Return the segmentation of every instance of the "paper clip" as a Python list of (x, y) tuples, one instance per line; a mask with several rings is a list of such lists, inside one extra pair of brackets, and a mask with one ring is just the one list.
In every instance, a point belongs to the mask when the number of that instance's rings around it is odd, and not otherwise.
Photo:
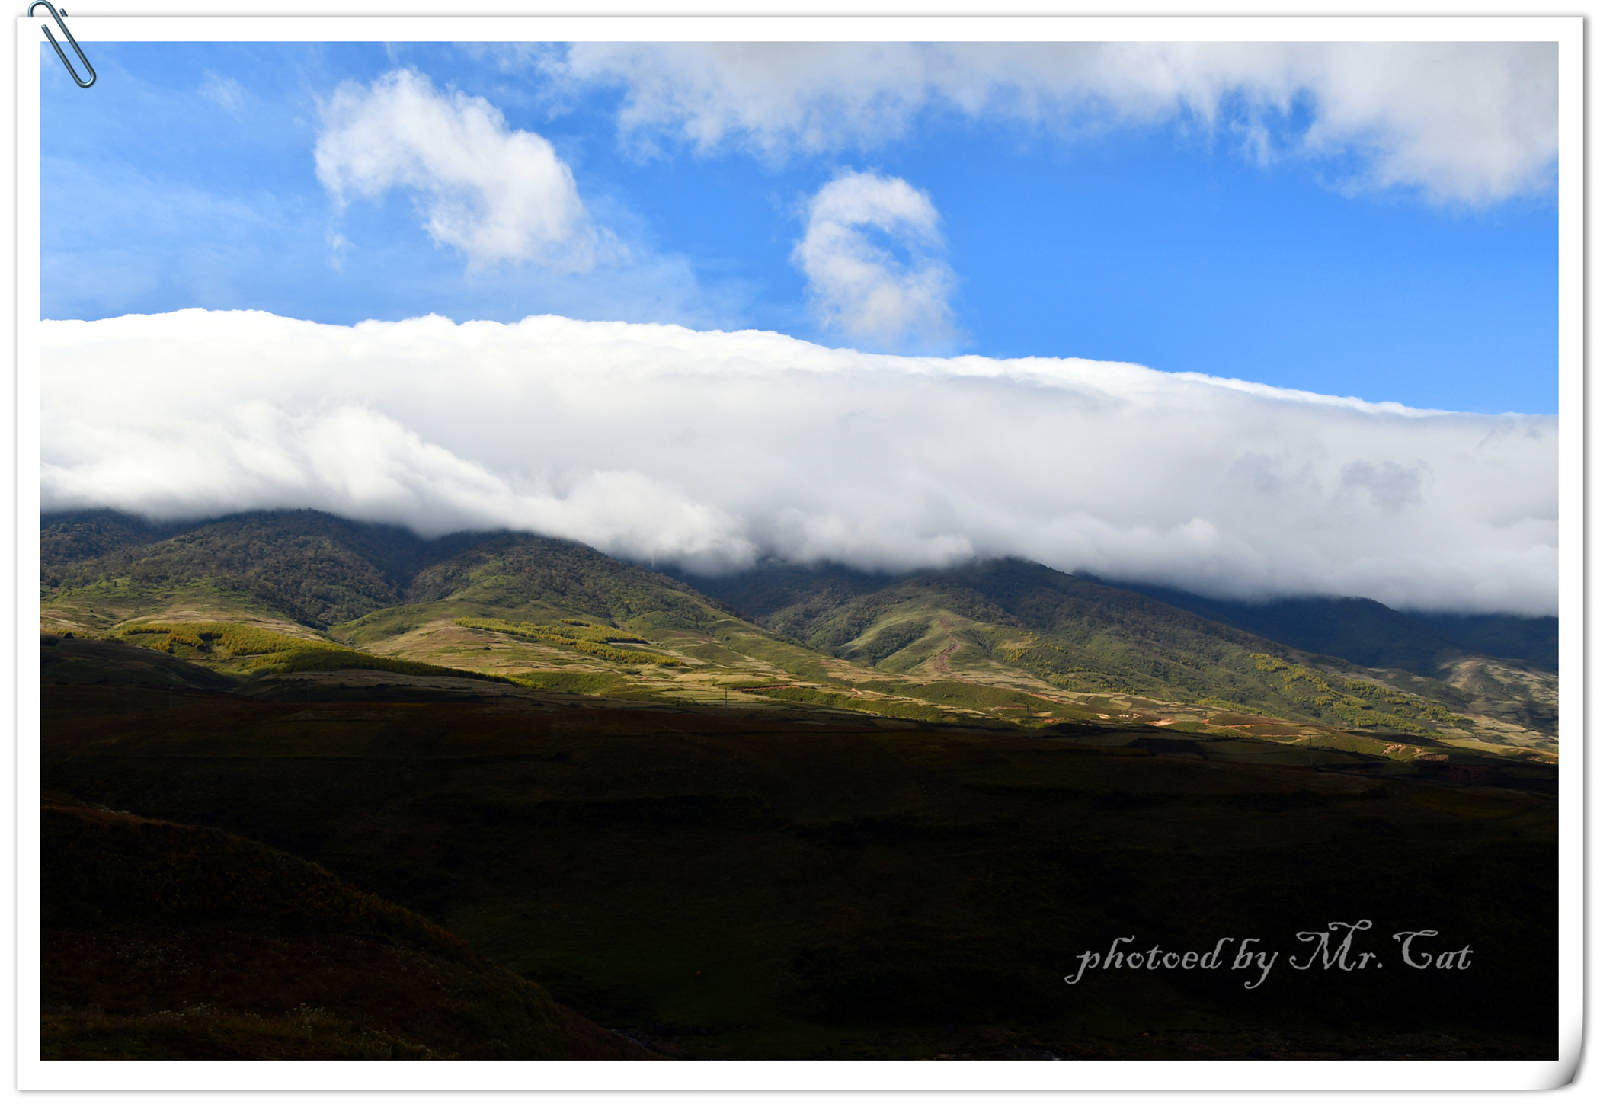
[(52, 33), (47, 23), (42, 25), (44, 33), (75, 83), (82, 88), (88, 88), (94, 84), (97, 77), (90, 63), (63, 20), (64, 11), (59, 11), (47, 0), (34, 0), (28, 10), (28, 16), (32, 17), (35, 9), (41, 5), (46, 8), (60, 28), (89, 75), (89, 81), (84, 81), (68, 59), (60, 44)]

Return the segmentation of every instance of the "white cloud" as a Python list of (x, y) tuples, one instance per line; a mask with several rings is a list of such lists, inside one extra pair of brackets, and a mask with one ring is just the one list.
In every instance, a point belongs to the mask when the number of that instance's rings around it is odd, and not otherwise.
[(822, 187), (808, 203), (805, 233), (792, 252), (792, 260), (805, 276), (811, 308), (822, 325), (854, 340), (889, 346), (905, 343), (923, 348), (944, 345), (952, 334), (948, 301), (954, 277), (939, 256), (943, 247), (938, 214), (928, 196), (901, 179), (868, 172), (843, 172)]
[(238, 114), (245, 105), (247, 95), (242, 85), (233, 78), (217, 74), (210, 70), (206, 70), (200, 88), (201, 94), (230, 113)]
[(509, 128), (501, 112), (486, 100), (459, 92), (442, 93), (422, 74), (400, 68), (378, 78), (369, 86), (343, 83), (325, 105), (315, 151), (317, 178), (341, 206), (351, 194), (371, 199), (397, 188), (413, 194), (429, 235), (439, 244), (458, 248), (474, 266), (519, 261), (578, 271), (593, 267), (601, 236), (591, 224), (569, 167), (541, 135)]
[(1557, 145), (1555, 44), (1533, 43), (1018, 43), (680, 44), (579, 43), (533, 63), (562, 88), (617, 87), (624, 93), (618, 123), (626, 135), (647, 145), (673, 139), (703, 152), (743, 146), (766, 158), (869, 149), (903, 136), (925, 112), (952, 111), (975, 119), (1020, 121), (1062, 134), (1188, 119), (1216, 132), (1237, 134), (1248, 157), (1266, 163), (1281, 155), (1356, 161), (1340, 183), (1354, 187), (1415, 189), (1435, 203), (1485, 205), (1543, 188), (1552, 180)]
[(42, 324), (41, 493), (44, 508), (103, 505), (168, 517), (301, 505), (438, 533), (463, 527), (521, 527), (581, 540), (620, 555), (731, 568), (763, 554), (897, 568), (951, 563), (972, 555), (1018, 554), (1059, 568), (1162, 581), (1227, 595), (1356, 594), (1407, 607), (1554, 613), (1556, 597), (1556, 420), (1427, 412), (1083, 359), (908, 358), (825, 348), (767, 332), (697, 332), (674, 326), (584, 322), (544, 315), (509, 324), (422, 319), (331, 327), (266, 314), (187, 312)]
[(344, 259), (352, 245), (343, 233), (335, 230), (330, 230), (327, 234), (325, 239), (328, 251), (329, 264), (336, 270), (342, 271)]

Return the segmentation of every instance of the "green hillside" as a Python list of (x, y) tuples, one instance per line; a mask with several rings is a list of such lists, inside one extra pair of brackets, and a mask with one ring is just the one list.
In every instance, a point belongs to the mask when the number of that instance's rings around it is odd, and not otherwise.
[(1554, 756), (1554, 682), (1504, 666), (1469, 665), (1446, 681), (1313, 655), (1141, 594), (1012, 559), (894, 577), (832, 567), (770, 566), (721, 578), (675, 578), (618, 560), (576, 543), (506, 532), (423, 539), (403, 529), (295, 511), (254, 513), (164, 528), (97, 511), (41, 519), (41, 628), (48, 632), (122, 640), (258, 680), (309, 671), (368, 670), (445, 677), (473, 674), (551, 692), (731, 705), (803, 705), (924, 721), (979, 721), (1027, 726), (1148, 723), (1187, 732), (1254, 736), (1324, 748), (1390, 750), (1389, 756), (1448, 757), (1451, 747), (1520, 756)]
[(1227, 601), (1135, 582), (1109, 582), (1221, 623), (1226, 623), (1313, 653), (1336, 656), (1375, 668), (1399, 668), (1427, 677), (1448, 677), (1451, 663), (1465, 657), (1486, 657), (1552, 673), (1557, 672), (1557, 620), (1553, 617), (1400, 612), (1372, 600), (1356, 598), (1295, 597), (1256, 602)]
[(954, 569), (886, 578), (824, 566), (809, 571), (785, 566), (723, 578), (690, 578), (696, 585), (809, 646), (895, 673), (948, 678), (953, 673), (992, 681), (1000, 671), (1020, 672), (1068, 693), (1142, 698), (1229, 713), (1258, 714), (1328, 726), (1412, 734), (1454, 733), (1541, 746), (1555, 737), (1554, 682), (1535, 680), (1489, 695), (1412, 673), (1379, 672), (1336, 658), (1317, 656), (1135, 592), (1014, 559), (999, 559)]
[(51, 596), (72, 595), (90, 612), (112, 615), (177, 599), (234, 604), (251, 611), (269, 612), (317, 629), (402, 601), (406, 585), (424, 565), (431, 546), (404, 528), (357, 523), (314, 511), (254, 512), (176, 529), (156, 530), (118, 522), (102, 512), (47, 516), (41, 520), (41, 587)]

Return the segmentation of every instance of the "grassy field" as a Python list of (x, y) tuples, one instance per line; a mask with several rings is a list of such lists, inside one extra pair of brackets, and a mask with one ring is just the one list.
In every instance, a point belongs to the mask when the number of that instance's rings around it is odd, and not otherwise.
[[(1342, 750), (1396, 759), (1476, 760), (1485, 756), (1554, 761), (1554, 744), (1531, 732), (1485, 717), (1468, 724), (1425, 700), (1415, 715), (1431, 724), (1419, 729), (1363, 707), (1344, 692), (1336, 694), (1356, 712), (1357, 725), (1339, 727), (1275, 717), (1223, 700), (1184, 704), (1121, 691), (1074, 691), (947, 645), (923, 671), (897, 674), (856, 661), (819, 654), (731, 616), (716, 616), (697, 629), (654, 626), (647, 616), (615, 624), (573, 617), (540, 624), (458, 613), (459, 604), (443, 602), (386, 609), (322, 632), (247, 619), (136, 618), (111, 625), (104, 636), (238, 675), (368, 669), (422, 676), (480, 675), (544, 690), (707, 705), (774, 703), (826, 708), (925, 722), (1001, 724), (1033, 728), (1073, 723), (1146, 724), (1217, 737), (1250, 737), (1325, 750)], [(1323, 674), (1258, 653), (1251, 664), (1284, 683), (1336, 696)], [(1343, 682), (1373, 700), (1405, 702), (1404, 693), (1350, 677)]]
[[(44, 788), (141, 817), (216, 828), (293, 856), (461, 938), (491, 967), (540, 984), (558, 1002), (669, 1057), (714, 1058), (1535, 1058), (1555, 1055), (1555, 768), (1541, 762), (1453, 751), (1449, 758), (1251, 736), (1249, 715), (1207, 734), (1117, 717), (1160, 709), (1141, 699), (1084, 701), (1091, 721), (1017, 726), (989, 720), (946, 725), (755, 699), (723, 705), (582, 696), (583, 669), (543, 668), (576, 682), (568, 690), (384, 671), (255, 673), (236, 684), (172, 656), (111, 642), (44, 641)], [(1294, 955), (1297, 932), (1362, 917), (1380, 932), (1430, 928), (1477, 951), (1470, 971), (1427, 973), (1387, 963), (1373, 972), (1276, 970), (1261, 988), (1246, 991), (1235, 973), (1104, 972), (1067, 986), (1079, 954), (1129, 934), (1176, 951), (1249, 936)], [(131, 1019), (142, 979), (113, 957), (102, 964)], [(98, 1041), (150, 1043), (160, 1036), (111, 1025)], [(664, 635), (640, 633), (650, 647), (684, 653)], [(337, 1028), (361, 1022), (335, 1011)]]

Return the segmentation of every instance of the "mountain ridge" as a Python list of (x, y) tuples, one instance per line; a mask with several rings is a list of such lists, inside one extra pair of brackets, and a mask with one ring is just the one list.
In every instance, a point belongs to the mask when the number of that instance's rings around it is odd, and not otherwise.
[(1551, 672), (1557, 672), (1557, 617), (1403, 611), (1363, 597), (1297, 596), (1255, 601), (1229, 601), (1158, 585), (1078, 574), (1159, 600), (1312, 652), (1346, 658), (1371, 667), (1397, 667), (1419, 672), (1438, 669), (1462, 656), (1483, 656), (1516, 661)]
[[(383, 656), (383, 665), (475, 672), (559, 691), (666, 696), (708, 702), (798, 702), (921, 719), (980, 718), (1026, 722), (1132, 719), (1185, 729), (1273, 733), (1273, 720), (1291, 724), (1281, 737), (1330, 742), (1336, 732), (1448, 736), (1479, 747), (1554, 748), (1554, 678), (1487, 657), (1457, 656), (1462, 673), (1379, 669), (1302, 649), (1135, 590), (1012, 558), (896, 575), (829, 566), (767, 566), (718, 578), (652, 571), (569, 541), (505, 530), (424, 539), (401, 527), (356, 522), (313, 511), (256, 512), (160, 528), (101, 512), (41, 516), (41, 629), (117, 636), (234, 669), (304, 670), (322, 664), (357, 667), (361, 656)], [(245, 637), (219, 629), (232, 621), (277, 635), (236, 651)]]

